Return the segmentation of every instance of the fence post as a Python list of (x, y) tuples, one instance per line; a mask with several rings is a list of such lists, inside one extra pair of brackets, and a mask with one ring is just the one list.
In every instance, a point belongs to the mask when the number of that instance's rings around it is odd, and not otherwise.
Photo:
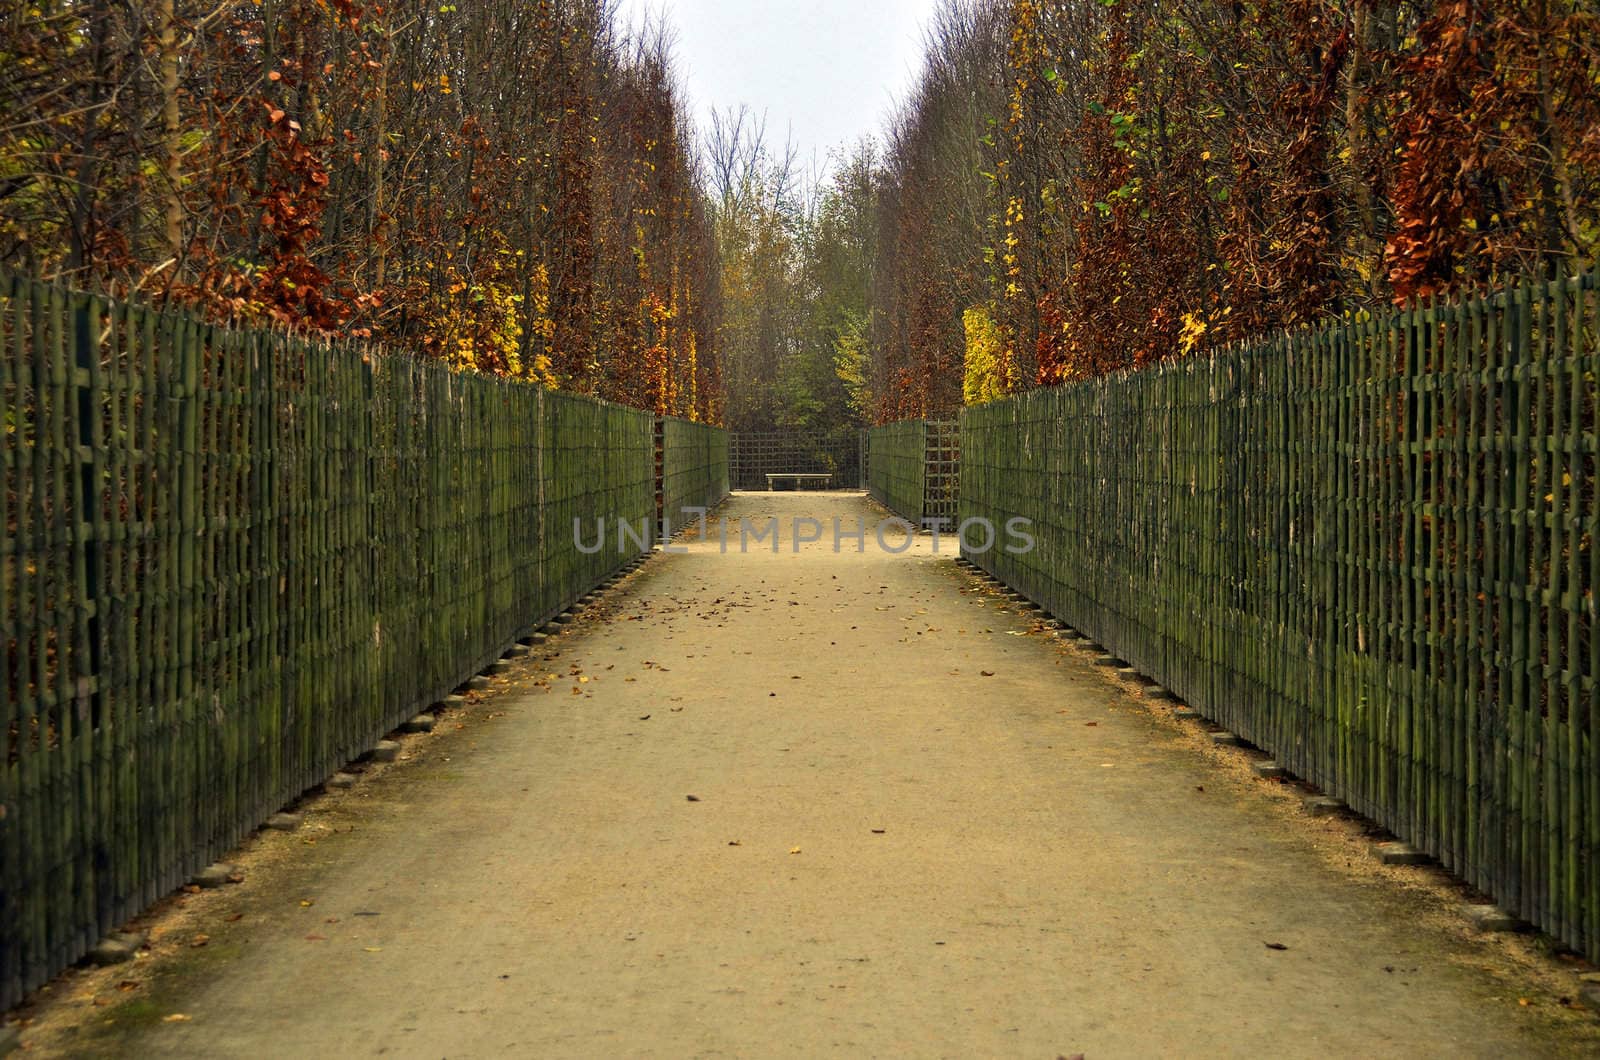
[[(74, 504), (74, 536), (81, 544), (77, 560), (78, 606), (80, 647), (87, 650), (78, 656), (74, 696), (79, 743), (80, 767), (88, 783), (79, 791), (94, 790), (93, 805), (109, 802), (110, 778), (88, 776), (92, 739), (103, 730), (106, 719), (107, 676), (104, 672), (105, 601), (102, 597), (102, 567), (104, 540), (110, 535), (102, 518), (101, 497), (104, 449), (98, 403), (101, 388), (97, 330), (99, 318), (96, 300), (82, 293), (75, 296), (71, 318), (74, 352), (78, 471)], [(111, 869), (105, 838), (106, 814), (85, 814), (85, 828), (92, 850), (93, 871), (105, 872)], [(115, 919), (114, 896), (103, 886), (95, 897), (93, 930), (97, 935)]]
[(652, 426), (653, 454), (652, 459), (654, 499), (654, 539), (665, 546), (668, 539), (668, 529), (665, 520), (665, 499), (664, 478), (666, 470), (665, 461), (665, 420), (659, 415), (652, 418)]

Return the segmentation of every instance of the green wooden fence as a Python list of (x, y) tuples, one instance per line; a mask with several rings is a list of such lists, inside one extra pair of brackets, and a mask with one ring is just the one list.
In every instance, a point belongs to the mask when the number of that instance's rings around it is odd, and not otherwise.
[[(640, 550), (613, 531), (620, 516), (649, 536), (655, 507), (653, 419), (646, 413), (507, 381), (451, 373), (432, 364), (268, 332), (238, 331), (0, 275), (0, 527), (0, 674), (7, 742), (0, 782), (0, 1009), (86, 953), (102, 936), (233, 845), (261, 820), (361, 753), (399, 721), (435, 701)], [(604, 516), (607, 547), (587, 555), (574, 546), (574, 518), (591, 544)]]
[(725, 429), (672, 417), (661, 417), (657, 422), (660, 433), (659, 476), (661, 487), (660, 511), (671, 534), (698, 523), (700, 515), (689, 508), (712, 509), (729, 495), (729, 434)]
[(918, 419), (891, 422), (870, 428), (867, 433), (867, 483), (870, 496), (888, 509), (916, 525), (920, 525), (925, 487), (926, 421)]
[(1600, 749), (1596, 721), (1600, 642), (1596, 627), (1600, 340), (1600, 299), (1594, 276), (1524, 284), (1484, 298), (1350, 320), (1207, 357), (1195, 357), (969, 409), (963, 416), (962, 517), (1031, 518), (1038, 547), (1024, 554), (969, 553), (974, 561), (1177, 692), (1202, 712), (1440, 861), (1514, 913), (1600, 960)]
[(867, 430), (868, 491), (874, 499), (918, 527), (931, 518), (947, 520), (939, 525), (954, 525), (957, 503), (960, 450), (958, 425), (952, 421), (926, 420), (901, 420), (877, 426)]

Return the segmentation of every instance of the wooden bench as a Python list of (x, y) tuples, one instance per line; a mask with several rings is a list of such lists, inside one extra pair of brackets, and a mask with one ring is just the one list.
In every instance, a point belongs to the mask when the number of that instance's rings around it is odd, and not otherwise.
[(787, 488), (798, 490), (804, 488), (808, 482), (816, 483), (815, 488), (826, 489), (831, 485), (832, 473), (767, 473), (766, 477), (769, 491), (780, 489), (775, 483), (782, 481), (792, 481), (793, 485)]

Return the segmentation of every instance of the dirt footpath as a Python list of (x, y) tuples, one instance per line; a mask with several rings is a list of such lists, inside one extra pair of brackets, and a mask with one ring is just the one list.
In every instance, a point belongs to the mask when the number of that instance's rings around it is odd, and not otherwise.
[[(1351, 824), (1315, 821), (1132, 696), (961, 572), (923, 536), (902, 556), (823, 541), (793, 555), (786, 524), (782, 551), (721, 552), (715, 535), (657, 558), (433, 735), (409, 738), (402, 762), (311, 803), (298, 833), (265, 833), (240, 855), (244, 883), (191, 897), (153, 917), (156, 951), (141, 962), (63, 979), (38, 1014), (34, 1052), (204, 1056), (860, 1055), (971, 1056), (1542, 1054), (1594, 1051), (1600, 1019), (1562, 1006), (1557, 962), (1527, 962), (1526, 944), (1470, 937), (1453, 928), (1438, 887), (1366, 868)], [(740, 494), (725, 509), (735, 518), (877, 519), (865, 500), (849, 494)]]

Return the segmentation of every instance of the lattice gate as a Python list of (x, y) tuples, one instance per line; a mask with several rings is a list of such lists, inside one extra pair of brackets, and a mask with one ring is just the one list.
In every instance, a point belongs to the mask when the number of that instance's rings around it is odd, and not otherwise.
[(767, 490), (767, 474), (828, 474), (832, 476), (830, 489), (864, 489), (863, 475), (862, 442), (858, 434), (846, 439), (830, 438), (797, 432), (738, 432), (730, 436), (730, 483), (733, 490)]

